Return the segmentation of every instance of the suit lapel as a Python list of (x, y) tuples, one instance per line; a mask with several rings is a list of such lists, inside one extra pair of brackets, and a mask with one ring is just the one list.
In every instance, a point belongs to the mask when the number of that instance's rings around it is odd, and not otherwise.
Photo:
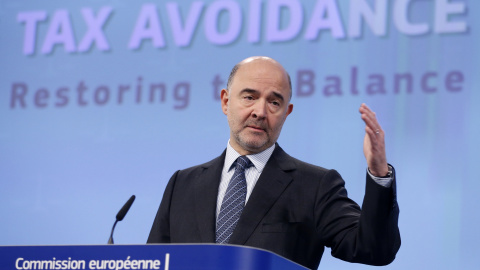
[(215, 159), (203, 165), (203, 172), (196, 178), (195, 193), (195, 208), (196, 216), (202, 242), (210, 243), (215, 242), (216, 212), (217, 198), (219, 185), (225, 157), (225, 150), (222, 155)]
[(291, 158), (276, 144), (276, 148), (266, 165), (259, 179), (256, 184), (239, 220), (238, 224), (231, 237), (229, 243), (244, 245), (258, 225), (293, 179), (284, 171), (292, 170), (296, 168)]

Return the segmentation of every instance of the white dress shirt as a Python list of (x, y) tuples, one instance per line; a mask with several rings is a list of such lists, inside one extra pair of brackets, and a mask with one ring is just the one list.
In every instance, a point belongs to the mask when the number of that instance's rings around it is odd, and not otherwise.
[[(247, 156), (253, 165), (245, 170), (245, 175), (247, 186), (247, 190), (245, 203), (247, 202), (251, 194), (254, 187), (273, 152), (275, 148), (275, 143), (272, 146), (263, 151), (259, 153)], [(235, 168), (233, 164), (240, 155), (237, 151), (232, 148), (228, 140), (225, 160), (222, 172), (221, 177), (217, 199), (217, 218), (220, 211), (222, 202), (227, 189), (229, 183), (234, 173)]]

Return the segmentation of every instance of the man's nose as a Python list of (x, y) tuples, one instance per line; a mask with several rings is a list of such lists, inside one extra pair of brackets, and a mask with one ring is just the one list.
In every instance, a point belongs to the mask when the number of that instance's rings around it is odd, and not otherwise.
[(258, 100), (255, 104), (253, 108), (252, 115), (255, 119), (256, 118), (262, 119), (266, 117), (267, 113), (267, 102), (263, 100)]

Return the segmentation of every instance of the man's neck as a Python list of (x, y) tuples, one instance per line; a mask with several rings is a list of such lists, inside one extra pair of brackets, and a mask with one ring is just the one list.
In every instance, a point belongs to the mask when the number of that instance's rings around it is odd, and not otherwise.
[(242, 156), (247, 155), (253, 155), (261, 153), (266, 150), (272, 147), (273, 146), (275, 146), (275, 143), (266, 147), (265, 146), (262, 148), (258, 150), (250, 150), (242, 148), (241, 146), (235, 143), (234, 142), (233, 144), (231, 139), (229, 139), (228, 143), (233, 149), (234, 150)]

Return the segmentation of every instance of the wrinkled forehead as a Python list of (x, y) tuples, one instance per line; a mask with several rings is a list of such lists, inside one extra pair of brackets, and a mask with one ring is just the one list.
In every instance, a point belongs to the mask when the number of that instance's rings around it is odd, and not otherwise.
[(248, 58), (240, 63), (235, 77), (233, 80), (233, 88), (240, 87), (253, 87), (254, 84), (265, 89), (275, 89), (282, 92), (286, 97), (290, 97), (290, 86), (287, 72), (285, 70), (279, 63), (272, 59), (268, 58), (256, 58), (252, 59)]

